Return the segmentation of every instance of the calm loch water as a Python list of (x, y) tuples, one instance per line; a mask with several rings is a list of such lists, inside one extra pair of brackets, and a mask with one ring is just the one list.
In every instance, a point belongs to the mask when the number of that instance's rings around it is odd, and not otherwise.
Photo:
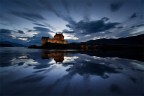
[(18, 48), (12, 47), (14, 48), (0, 48), (0, 96), (144, 96), (144, 62), (142, 61), (116, 57), (104, 57), (92, 56), (84, 54), (78, 52), (64, 51), (52, 51), (37, 49)]

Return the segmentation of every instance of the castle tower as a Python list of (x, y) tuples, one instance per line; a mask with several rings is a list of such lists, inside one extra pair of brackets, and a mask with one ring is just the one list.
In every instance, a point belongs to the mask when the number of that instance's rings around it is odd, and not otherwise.
[(64, 40), (64, 37), (62, 33), (58, 33), (58, 35), (56, 32), (56, 36), (55, 34), (54, 39), (60, 41), (60, 40)]

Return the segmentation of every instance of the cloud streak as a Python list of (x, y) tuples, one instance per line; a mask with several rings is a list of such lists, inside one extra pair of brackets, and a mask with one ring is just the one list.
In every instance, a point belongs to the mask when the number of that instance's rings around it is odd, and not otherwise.
[(11, 12), (12, 14), (21, 18), (23, 18), (34, 22), (38, 20), (45, 20), (45, 18), (40, 15), (35, 13), (31, 13), (21, 12)]
[[(65, 14), (61, 12), (56, 9), (47, 1), (47, 2), (43, 0), (39, 1), (44, 5), (45, 5), (45, 6), (48, 10), (52, 12), (58, 17), (64, 20), (65, 22), (66, 20), (69, 24), (74, 25), (76, 23), (70, 15), (69, 16), (69, 11), (67, 11), (68, 13)], [(64, 5), (66, 9), (67, 4), (64, 4)]]

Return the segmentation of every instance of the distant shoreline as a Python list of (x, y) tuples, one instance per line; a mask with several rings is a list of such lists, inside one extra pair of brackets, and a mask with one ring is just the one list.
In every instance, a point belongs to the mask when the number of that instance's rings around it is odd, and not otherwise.
[(111, 49), (97, 48), (94, 50), (85, 50), (69, 49), (50, 49), (44, 48), (46, 49), (40, 48), (33, 48), (21, 47), (23, 48), (17, 47), (5, 47), (1, 48), (1, 49), (5, 48), (3, 49), (7, 49), (11, 48), (17, 50), (23, 50), (24, 48), (29, 49), (33, 49), (31, 50), (36, 49), (40, 49), (40, 53), (42, 54), (46, 54), (43, 56), (48, 56), (48, 54), (52, 52), (53, 54), (53, 52), (59, 54), (59, 53), (63, 53), (65, 54), (70, 53), (74, 54), (77, 53), (90, 55), (91, 56), (102, 57), (106, 58), (104, 57), (117, 57), (121, 58), (130, 59), (136, 60), (144, 62), (144, 46), (143, 48), (139, 48), (138, 50), (138, 48), (124, 49)]
[(77, 50), (93, 50), (97, 49), (106, 50), (144, 50), (144, 45), (121, 45), (123, 44), (119, 45), (118, 44), (116, 45), (93, 45), (79, 44), (48, 44), (45, 46), (40, 46), (34, 45), (28, 46), (28, 48), (35, 49), (56, 49), (67, 50), (65, 49), (70, 50), (68, 49)]

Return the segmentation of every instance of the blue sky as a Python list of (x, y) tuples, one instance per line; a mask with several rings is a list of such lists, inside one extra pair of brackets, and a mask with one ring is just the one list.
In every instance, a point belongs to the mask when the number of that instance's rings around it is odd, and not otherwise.
[(127, 37), (142, 34), (144, 34), (144, 22), (143, 18), (144, 10), (143, 11), (144, 1), (142, 0), (0, 0), (0, 37), (0, 41), (9, 41), (23, 44), (27, 45), (36, 44), (40, 44), (40, 38), (43, 36), (53, 37), (56, 32), (61, 32), (64, 34), (65, 38), (69, 42), (78, 42), (98, 39), (103, 38), (116, 38)]

